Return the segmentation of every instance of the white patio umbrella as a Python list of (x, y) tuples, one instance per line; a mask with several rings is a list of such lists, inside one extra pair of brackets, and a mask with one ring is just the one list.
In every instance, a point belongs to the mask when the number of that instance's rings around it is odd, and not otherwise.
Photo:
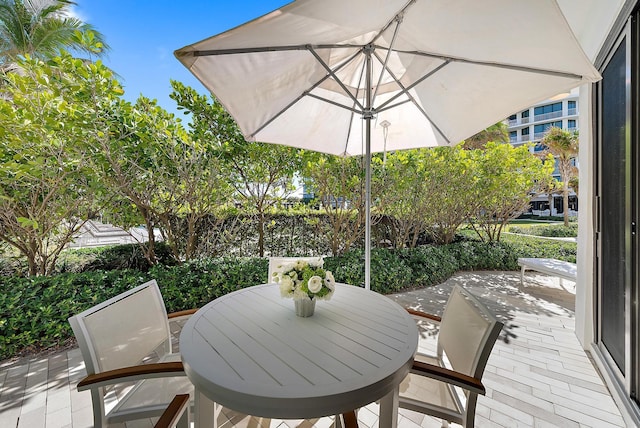
[(574, 36), (556, 0), (298, 0), (246, 24), (177, 50), (175, 55), (225, 107), (235, 119), (247, 140), (274, 143), (339, 155), (364, 155), (366, 168), (365, 288), (370, 287), (370, 153), (431, 146), (455, 144), (519, 110), (584, 83), (597, 81), (600, 77)]

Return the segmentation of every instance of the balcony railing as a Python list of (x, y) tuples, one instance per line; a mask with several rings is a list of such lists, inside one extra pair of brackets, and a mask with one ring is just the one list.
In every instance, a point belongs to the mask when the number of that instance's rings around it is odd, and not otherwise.
[(530, 136), (526, 135), (525, 136), (515, 137), (511, 137), (510, 139), (510, 143), (513, 144), (525, 143), (531, 141)]
[(536, 132), (538, 133), (534, 133), (534, 140), (539, 140), (543, 138), (546, 133), (547, 132)]
[(567, 115), (576, 115), (578, 114), (577, 109), (578, 108), (569, 108), (567, 112)]
[(509, 119), (508, 122), (508, 126), (510, 126), (510, 127), (529, 123), (530, 118), (528, 117), (523, 117), (519, 119)]
[(563, 115), (561, 111), (555, 111), (557, 112), (553, 112), (539, 115), (535, 115), (534, 118), (535, 121), (540, 121), (547, 120), (560, 117)]

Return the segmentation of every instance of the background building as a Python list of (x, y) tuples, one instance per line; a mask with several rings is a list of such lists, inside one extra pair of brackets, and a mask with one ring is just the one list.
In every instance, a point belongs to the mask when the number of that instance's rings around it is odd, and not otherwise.
[[(540, 142), (549, 128), (553, 126), (575, 132), (578, 128), (578, 111), (579, 89), (577, 88), (568, 93), (560, 94), (552, 98), (534, 105), (526, 109), (513, 114), (507, 120), (510, 143), (516, 147), (530, 142), (535, 144), (530, 150), (535, 153), (542, 153), (545, 148)], [(546, 193), (538, 196), (532, 200), (531, 208), (532, 214), (543, 215), (560, 215), (563, 213), (562, 194), (552, 195), (552, 201)], [(569, 201), (570, 215), (577, 215), (578, 205), (577, 195), (571, 190)], [(560, 175), (556, 169), (553, 177), (560, 181)]]

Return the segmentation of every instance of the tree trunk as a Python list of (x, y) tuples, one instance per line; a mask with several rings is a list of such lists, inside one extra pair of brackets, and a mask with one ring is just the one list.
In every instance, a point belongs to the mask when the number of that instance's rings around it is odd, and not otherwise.
[(264, 227), (265, 219), (264, 212), (261, 211), (259, 214), (258, 231), (259, 236), (258, 243), (259, 257), (264, 257)]
[(155, 240), (154, 227), (153, 223), (149, 217), (147, 209), (142, 210), (147, 230), (148, 240), (147, 248), (145, 252), (145, 257), (151, 265), (157, 264), (157, 259), (155, 253)]
[(27, 257), (28, 264), (29, 270), (29, 276), (36, 276), (38, 272), (38, 268), (37, 264), (35, 260), (35, 256), (32, 254), (28, 254)]
[(564, 225), (565, 227), (569, 225), (569, 203), (568, 205), (569, 191), (568, 184), (565, 180), (565, 182), (563, 186), (563, 203)]
[(197, 219), (191, 216), (187, 216), (188, 226), (188, 234), (186, 246), (185, 251), (185, 259), (188, 261), (192, 259), (195, 253), (196, 239), (196, 225)]

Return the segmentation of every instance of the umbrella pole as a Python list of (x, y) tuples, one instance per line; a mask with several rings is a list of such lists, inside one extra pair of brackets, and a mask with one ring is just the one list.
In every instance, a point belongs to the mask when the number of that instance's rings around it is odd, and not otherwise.
[(370, 288), (370, 274), (371, 244), (371, 145), (370, 147), (371, 118), (366, 118), (366, 144), (365, 167), (365, 249), (365, 287), (368, 291)]
[(366, 61), (366, 104), (363, 118), (366, 122), (365, 127), (365, 217), (365, 289), (370, 290), (371, 232), (371, 138), (371, 120), (373, 119), (372, 102), (372, 92), (371, 57), (374, 47), (371, 45), (367, 45), (364, 50)]

